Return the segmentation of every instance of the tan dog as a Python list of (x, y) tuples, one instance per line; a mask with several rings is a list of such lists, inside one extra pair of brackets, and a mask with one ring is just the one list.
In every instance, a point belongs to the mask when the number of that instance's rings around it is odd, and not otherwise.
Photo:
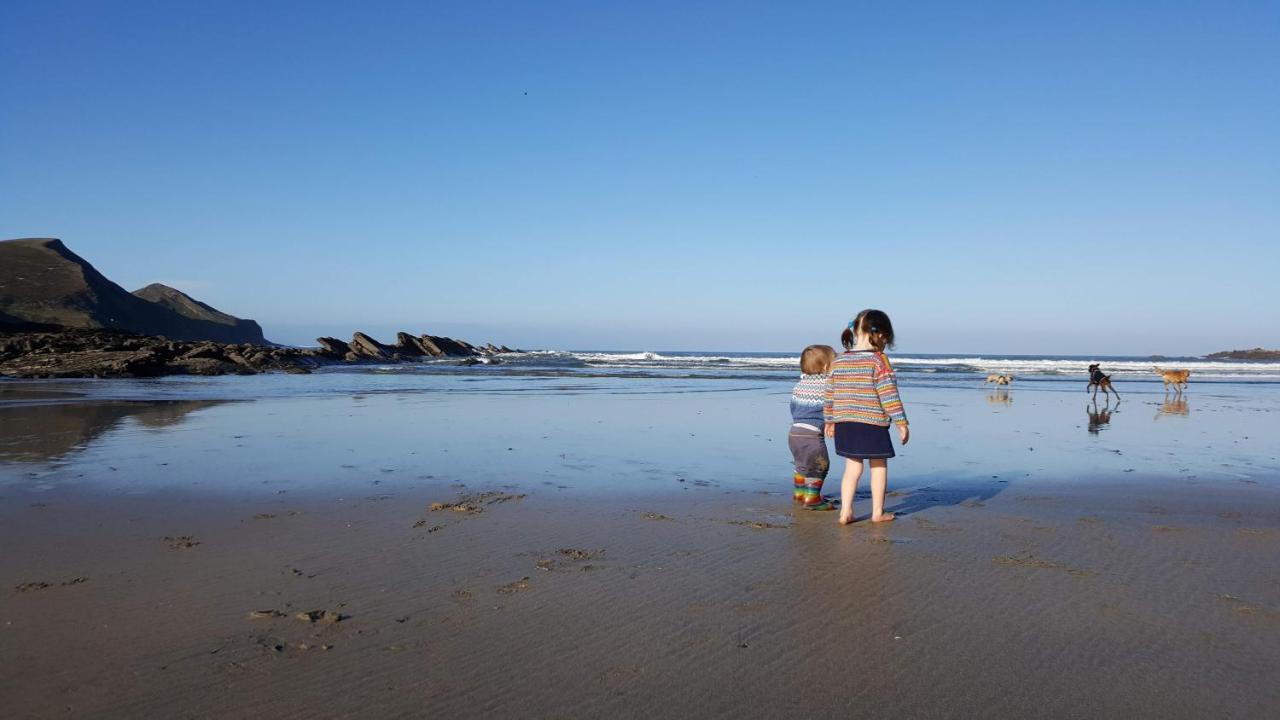
[(1172, 384), (1175, 392), (1181, 393), (1187, 386), (1190, 374), (1190, 370), (1185, 369), (1177, 370), (1165, 370), (1158, 367), (1154, 367), (1154, 371), (1161, 376), (1163, 381), (1166, 392)]
[(984, 383), (984, 385), (993, 383), (997, 385), (1002, 385), (1007, 386), (1013, 381), (1014, 376), (1010, 374), (993, 374), (988, 375)]

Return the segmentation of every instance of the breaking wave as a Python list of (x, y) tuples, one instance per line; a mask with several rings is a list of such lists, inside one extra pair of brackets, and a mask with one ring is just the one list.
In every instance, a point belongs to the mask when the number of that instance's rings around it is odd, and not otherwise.
[[(1075, 379), (1086, 376), (1090, 363), (1099, 362), (1106, 373), (1116, 377), (1159, 380), (1154, 368), (1187, 369), (1198, 379), (1280, 381), (1280, 362), (1206, 360), (1201, 358), (1079, 357), (1029, 356), (931, 355), (890, 355), (893, 365), (899, 374), (946, 376), (951, 375), (981, 375), (999, 373), (1028, 377)], [(798, 355), (757, 353), (665, 353), (649, 351), (633, 352), (569, 352), (549, 351), (537, 354), (543, 357), (574, 358), (588, 368), (694, 370), (728, 369), (794, 372), (798, 370)]]

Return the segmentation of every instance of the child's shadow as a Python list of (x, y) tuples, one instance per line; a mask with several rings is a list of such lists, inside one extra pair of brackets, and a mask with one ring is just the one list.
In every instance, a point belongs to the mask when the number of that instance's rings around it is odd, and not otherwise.
[[(900, 490), (890, 490), (885, 500), (886, 510), (900, 516), (908, 516), (931, 508), (962, 505), (973, 507), (978, 506), (1005, 490), (1011, 483), (988, 477), (981, 479), (973, 477), (968, 478), (938, 477), (936, 482), (928, 482), (929, 477), (914, 479), (923, 482), (919, 486)], [(869, 500), (871, 492), (860, 490), (855, 496), (855, 500)]]

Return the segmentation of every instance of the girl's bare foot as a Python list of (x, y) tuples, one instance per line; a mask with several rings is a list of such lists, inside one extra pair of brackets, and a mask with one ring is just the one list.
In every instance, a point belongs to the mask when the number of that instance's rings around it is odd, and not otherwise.
[(890, 512), (883, 512), (881, 515), (870, 518), (871, 522), (892, 522), (895, 518), (895, 514)]
[(842, 513), (839, 518), (839, 524), (844, 525), (848, 525), (854, 523), (854, 517), (852, 513), (846, 514)]

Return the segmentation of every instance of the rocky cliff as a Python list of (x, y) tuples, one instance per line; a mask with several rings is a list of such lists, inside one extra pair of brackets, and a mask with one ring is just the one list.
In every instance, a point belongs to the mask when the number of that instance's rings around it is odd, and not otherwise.
[[(141, 289), (133, 291), (134, 295), (155, 304), (165, 307), (182, 316), (206, 326), (210, 324), (227, 327), (228, 338), (222, 342), (245, 342), (261, 344), (266, 343), (261, 327), (255, 320), (238, 318), (220, 311), (187, 295), (178, 290), (156, 282)], [(214, 341), (221, 338), (206, 338)]]
[(266, 343), (260, 327), (255, 322), (230, 316), (163, 285), (152, 285), (133, 295), (102, 275), (88, 262), (68, 249), (59, 239), (35, 238), (0, 241), (0, 324), (11, 329), (32, 329), (47, 327), (118, 330), (178, 340), (207, 340), (230, 343)]

